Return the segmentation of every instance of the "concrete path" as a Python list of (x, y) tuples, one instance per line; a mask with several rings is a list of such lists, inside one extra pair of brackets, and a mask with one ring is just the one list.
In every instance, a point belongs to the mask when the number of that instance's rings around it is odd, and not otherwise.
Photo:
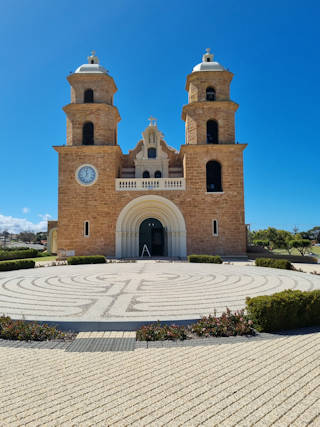
[(320, 332), (306, 335), (283, 337), (276, 339), (207, 346), (141, 349), (125, 352), (78, 353), (55, 349), (24, 348), (0, 347), (0, 426), (55, 426), (59, 425), (68, 426), (129, 426), (224, 426), (320, 426)]
[(272, 293), (289, 288), (305, 290), (320, 289), (320, 276), (288, 271), (237, 265), (194, 264), (178, 262), (139, 261), (135, 263), (116, 263), (99, 265), (65, 266), (31, 269), (0, 273), (0, 312), (18, 318), (59, 321), (114, 321), (133, 321), (194, 319), (214, 312), (221, 313), (226, 306), (233, 310), (243, 308), (246, 297)]

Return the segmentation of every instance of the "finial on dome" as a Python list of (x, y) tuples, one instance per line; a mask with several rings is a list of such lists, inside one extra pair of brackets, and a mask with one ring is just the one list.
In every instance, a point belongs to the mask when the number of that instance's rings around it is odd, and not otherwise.
[(149, 126), (155, 126), (156, 128), (157, 124), (157, 119), (151, 116), (150, 117), (148, 120), (150, 121)]
[(92, 51), (90, 56), (88, 56), (88, 63), (91, 64), (99, 64), (99, 60), (97, 56), (96, 57), (96, 53), (94, 50)]
[(204, 62), (213, 62), (214, 55), (210, 53), (211, 48), (206, 48), (206, 53), (203, 55), (202, 60)]

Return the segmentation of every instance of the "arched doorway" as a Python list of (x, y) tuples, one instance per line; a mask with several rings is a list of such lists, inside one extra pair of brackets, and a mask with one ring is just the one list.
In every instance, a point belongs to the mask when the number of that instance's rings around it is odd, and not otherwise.
[(148, 256), (148, 252), (143, 249), (147, 248), (151, 256), (165, 256), (164, 233), (164, 228), (161, 222), (155, 218), (147, 218), (140, 224), (139, 231), (139, 256)]
[(156, 195), (147, 195), (135, 198), (131, 201), (123, 208), (118, 217), (116, 227), (116, 256), (119, 258), (139, 257), (141, 255), (139, 238), (140, 230), (140, 225), (146, 220), (156, 219), (163, 226), (163, 252), (164, 256), (186, 258), (186, 228), (184, 218), (178, 206), (171, 201), (163, 197)]

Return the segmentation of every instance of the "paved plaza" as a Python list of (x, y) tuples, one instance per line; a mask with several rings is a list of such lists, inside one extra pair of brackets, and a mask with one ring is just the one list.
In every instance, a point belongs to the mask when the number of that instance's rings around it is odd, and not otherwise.
[(130, 263), (113, 263), (105, 264), (49, 267), (0, 273), (0, 312), (15, 318), (21, 318), (37, 320), (99, 322), (143, 321), (195, 319), (213, 312), (221, 313), (227, 307), (233, 310), (243, 308), (246, 297), (273, 293), (287, 288), (305, 290), (320, 289), (320, 276), (297, 272), (239, 265), (194, 264), (183, 262), (138, 261)]
[(0, 386), (1, 390), (0, 409), (0, 426), (87, 426), (91, 425), (112, 426), (196, 426), (200, 425), (215, 426), (320, 426), (320, 333), (306, 334), (265, 340), (248, 340), (244, 342), (191, 347), (153, 348), (122, 352), (101, 352), (87, 353), (67, 352), (62, 349), (46, 349), (32, 348), (32, 344), (21, 344), (20, 348), (0, 347)]

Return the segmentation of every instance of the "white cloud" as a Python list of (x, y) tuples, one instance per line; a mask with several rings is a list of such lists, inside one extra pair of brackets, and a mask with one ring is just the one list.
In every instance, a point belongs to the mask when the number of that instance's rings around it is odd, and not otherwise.
[(47, 230), (47, 220), (51, 218), (51, 214), (38, 214), (41, 219), (39, 223), (34, 223), (24, 218), (15, 218), (11, 216), (0, 215), (0, 231), (4, 231), (6, 230), (11, 233), (19, 233), (23, 231), (27, 231), (38, 232)]
[(22, 210), (22, 212), (26, 214), (30, 212), (30, 209), (28, 207), (24, 207)]

